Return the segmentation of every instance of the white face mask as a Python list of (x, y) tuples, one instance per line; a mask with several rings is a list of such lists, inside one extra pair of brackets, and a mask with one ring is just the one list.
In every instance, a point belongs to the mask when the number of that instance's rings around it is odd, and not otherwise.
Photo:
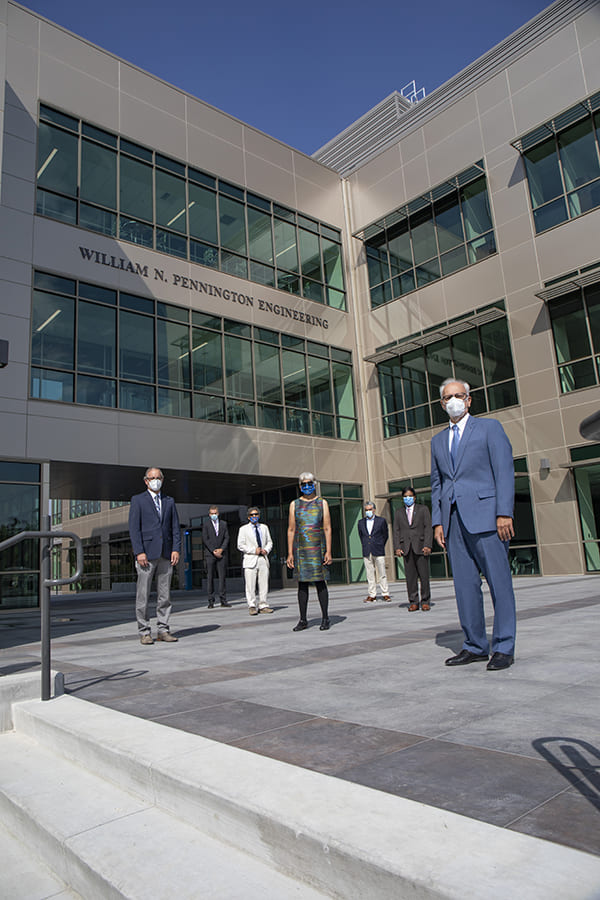
[(457, 418), (463, 415), (467, 408), (465, 401), (455, 397), (453, 397), (446, 403), (445, 407), (446, 413), (452, 418)]
[(150, 490), (156, 493), (160, 492), (162, 484), (162, 480), (158, 478), (148, 480), (148, 486)]

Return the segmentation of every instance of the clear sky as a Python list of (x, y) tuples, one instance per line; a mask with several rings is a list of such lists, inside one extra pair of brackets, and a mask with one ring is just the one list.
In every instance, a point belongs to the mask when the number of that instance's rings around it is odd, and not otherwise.
[(385, 97), (414, 79), (428, 94), (547, 7), (547, 0), (500, 0), (494, 4), (471, 0), (412, 2), (337, 0), (268, 0), (212, 2), (202, 0), (110, 0), (24, 0), (23, 5), (180, 88), (310, 155)]

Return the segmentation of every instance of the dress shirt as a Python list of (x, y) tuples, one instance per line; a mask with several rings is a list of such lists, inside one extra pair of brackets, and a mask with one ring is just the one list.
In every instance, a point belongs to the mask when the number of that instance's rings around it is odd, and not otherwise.
[(369, 534), (371, 534), (374, 526), (374, 518), (370, 518), (372, 519), (367, 519), (366, 524), (367, 530)]

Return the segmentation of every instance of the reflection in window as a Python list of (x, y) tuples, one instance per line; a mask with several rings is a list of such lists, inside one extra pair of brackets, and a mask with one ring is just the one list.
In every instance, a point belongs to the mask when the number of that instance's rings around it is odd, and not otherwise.
[(549, 309), (561, 387), (563, 393), (591, 386), (599, 383), (600, 347), (600, 284), (594, 284), (549, 302)]

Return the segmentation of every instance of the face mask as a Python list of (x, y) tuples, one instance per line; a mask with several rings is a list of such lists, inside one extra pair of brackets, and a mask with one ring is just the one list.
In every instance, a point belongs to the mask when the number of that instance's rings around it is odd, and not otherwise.
[(259, 516), (257, 515), (252, 515), (249, 517), (249, 521), (254, 524), (257, 524), (259, 521)]
[(300, 489), (303, 495), (311, 495), (314, 491), (315, 486), (314, 483), (305, 483), (300, 485)]
[(374, 517), (374, 511), (372, 510), (366, 510), (365, 513), (366, 518), (371, 519)]
[(218, 521), (219, 516), (217, 515), (219, 514), (210, 514), (210, 518), (213, 522)]
[(453, 418), (459, 418), (467, 409), (465, 401), (455, 397), (452, 397), (446, 404), (445, 409), (448, 415)]
[(156, 493), (160, 491), (162, 484), (162, 480), (157, 478), (148, 481), (148, 486), (150, 490)]
[(403, 498), (404, 505), (408, 507), (410, 507), (414, 505), (415, 499), (413, 496), (407, 496)]

